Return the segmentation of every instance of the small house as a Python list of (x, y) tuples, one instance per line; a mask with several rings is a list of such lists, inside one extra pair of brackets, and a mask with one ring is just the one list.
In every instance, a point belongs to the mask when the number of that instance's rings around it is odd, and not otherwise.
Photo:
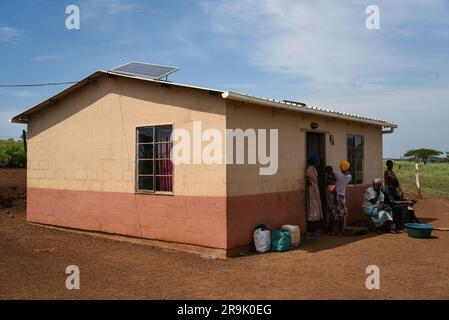
[[(27, 187), (27, 220), (34, 223), (214, 248), (229, 256), (234, 255), (252, 244), (252, 234), (256, 226), (263, 223), (273, 230), (284, 224), (298, 224), (302, 231), (306, 231), (305, 182), (304, 174), (309, 156), (316, 153), (321, 157), (321, 166), (330, 165), (337, 171), (340, 162), (346, 159), (350, 161), (353, 180), (347, 191), (349, 223), (364, 219), (361, 207), (363, 193), (375, 177), (382, 177), (382, 139), (384, 134), (393, 132), (396, 125), (385, 121), (328, 110), (293, 101), (278, 101), (232, 92), (171, 82), (167, 80), (167, 75), (175, 69), (133, 62), (109, 71), (98, 71), (57, 94), (13, 118), (11, 122), (27, 124), (28, 142)], [(250, 152), (246, 154), (244, 163), (193, 160), (189, 163), (172, 162), (173, 130), (190, 134), (191, 144), (203, 150), (208, 140), (193, 141), (199, 125), (203, 134), (208, 128), (225, 134), (220, 143), (223, 153), (229, 152), (227, 130), (239, 130), (243, 132), (267, 130), (266, 138), (277, 129), (277, 159), (276, 170), (270, 174), (261, 174), (261, 164), (248, 162)], [(251, 134), (244, 137), (245, 146), (250, 143)], [(275, 149), (271, 146), (265, 150), (266, 154)], [(189, 158), (196, 158), (193, 151)]]

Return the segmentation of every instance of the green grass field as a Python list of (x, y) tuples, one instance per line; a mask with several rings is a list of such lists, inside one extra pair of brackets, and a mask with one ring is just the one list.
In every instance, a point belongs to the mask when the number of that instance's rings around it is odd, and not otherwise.
[[(429, 163), (426, 165), (420, 162), (420, 178), (421, 188), (424, 195), (431, 195), (449, 198), (449, 163)], [(399, 161), (395, 161), (394, 169), (398, 176), (398, 178), (405, 192), (409, 194), (416, 194), (415, 173), (415, 162)]]

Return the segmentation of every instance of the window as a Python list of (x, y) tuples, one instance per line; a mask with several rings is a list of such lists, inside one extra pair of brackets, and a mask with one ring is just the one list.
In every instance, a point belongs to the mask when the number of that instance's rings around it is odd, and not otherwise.
[(347, 137), (347, 156), (348, 160), (351, 164), (349, 171), (352, 176), (351, 184), (363, 184), (363, 170), (364, 148), (364, 136), (358, 135), (349, 134)]
[(173, 192), (173, 165), (170, 158), (172, 146), (171, 138), (172, 128), (171, 124), (161, 126), (150, 126), (137, 128), (136, 162), (136, 191), (151, 192)]

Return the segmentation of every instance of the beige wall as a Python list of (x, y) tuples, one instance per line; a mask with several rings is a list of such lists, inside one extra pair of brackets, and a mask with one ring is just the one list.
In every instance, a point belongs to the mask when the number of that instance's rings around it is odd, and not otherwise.
[[(103, 76), (90, 84), (32, 115), (28, 127), (28, 171), (27, 180), (29, 191), (28, 217), (29, 221), (178, 242), (182, 242), (226, 249), (231, 249), (250, 244), (252, 232), (257, 224), (265, 223), (271, 228), (277, 228), (286, 223), (300, 225), (303, 231), (306, 227), (304, 200), (304, 175), (306, 163), (306, 131), (312, 121), (320, 124), (319, 130), (329, 132), (326, 136), (327, 163), (337, 168), (340, 161), (346, 158), (346, 134), (351, 133), (365, 135), (364, 182), (369, 183), (373, 178), (381, 175), (382, 136), (380, 127), (339, 120), (230, 101), (204, 91), (123, 78)], [(202, 129), (214, 128), (224, 133), (225, 129), (279, 129), (279, 168), (274, 176), (259, 175), (259, 165), (205, 165), (181, 164), (174, 167), (174, 197), (155, 195), (135, 195), (135, 159), (136, 127), (149, 125), (172, 124), (175, 129), (183, 128), (192, 134), (193, 121), (201, 121)], [(353, 204), (352, 212), (361, 212), (359, 198), (363, 188), (358, 187), (348, 193), (357, 195), (348, 202)], [(329, 134), (333, 134), (335, 145), (329, 145)]]
[[(327, 164), (337, 168), (340, 161), (346, 158), (346, 134), (351, 133), (365, 135), (364, 183), (369, 183), (375, 177), (381, 176), (382, 138), (380, 127), (358, 123), (292, 112), (232, 101), (224, 101), (221, 97), (193, 89), (172, 86), (168, 87), (136, 80), (120, 78), (109, 78), (103, 77), (36, 113), (32, 115), (28, 127), (29, 141), (28, 186), (32, 188), (43, 188), (119, 192), (134, 192), (135, 180), (135, 129), (139, 126), (165, 124), (173, 124), (174, 128), (186, 128), (191, 134), (193, 121), (201, 121), (203, 129), (216, 128), (224, 132), (225, 128), (252, 128), (279, 129), (279, 166), (276, 176), (260, 176), (259, 165), (176, 165), (174, 171), (174, 191), (176, 195), (228, 196), (303, 190), (306, 161), (306, 131), (312, 122), (319, 122), (319, 130), (329, 132), (326, 136), (326, 150)], [(329, 143), (329, 134), (334, 135), (334, 146)]]
[[(28, 125), (29, 142), (28, 147), (28, 188), (39, 188), (118, 192), (134, 192), (135, 180), (135, 131), (138, 126), (166, 124), (173, 124), (175, 128), (183, 128), (192, 131), (192, 121), (201, 121), (203, 128), (216, 128), (225, 131), (225, 103), (221, 97), (197, 90), (173, 86), (167, 87), (148, 82), (121, 78), (103, 77), (32, 115)], [(213, 165), (203, 166), (181, 164), (174, 168), (174, 195), (226, 196), (226, 167), (222, 165)]]
[[(363, 135), (365, 139), (364, 184), (370, 183), (373, 178), (381, 176), (382, 144), (382, 136), (380, 127), (353, 122), (333, 119), (295, 112), (279, 110), (241, 102), (229, 101), (227, 105), (227, 128), (239, 128), (243, 129), (252, 128), (279, 129), (279, 166), (277, 174), (272, 176), (260, 176), (259, 171), (259, 165), (228, 165), (227, 180), (228, 184), (227, 191), (228, 196), (250, 195), (252, 194), (304, 190), (305, 183), (304, 178), (304, 173), (306, 166), (306, 132), (310, 127), (311, 122), (319, 123), (319, 131), (326, 131), (326, 150), (327, 164), (338, 170), (339, 163), (346, 158), (347, 151), (346, 144), (346, 135), (350, 133)], [(334, 136), (334, 145), (330, 145), (329, 138), (330, 133)]]

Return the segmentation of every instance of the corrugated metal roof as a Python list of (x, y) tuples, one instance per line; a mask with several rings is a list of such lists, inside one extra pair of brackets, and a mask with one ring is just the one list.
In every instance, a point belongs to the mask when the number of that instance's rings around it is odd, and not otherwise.
[(55, 95), (48, 99), (43, 101), (18, 115), (14, 116), (9, 122), (16, 123), (27, 123), (29, 115), (37, 111), (46, 106), (50, 105), (56, 101), (78, 89), (93, 80), (104, 74), (104, 71), (96, 71), (87, 77), (67, 88), (61, 91)]
[(307, 104), (301, 103), (295, 103), (267, 98), (259, 97), (246, 94), (231, 92), (227, 92), (223, 94), (224, 98), (228, 98), (242, 101), (246, 101), (255, 103), (259, 103), (290, 110), (318, 114), (324, 116), (361, 122), (393, 128), (397, 128), (397, 125), (393, 123), (379, 119), (372, 118), (348, 113), (341, 112), (319, 107), (313, 106)]
[(267, 106), (309, 113), (313, 113), (334, 118), (344, 119), (352, 121), (356, 121), (395, 129), (398, 125), (386, 121), (347, 113), (335, 111), (329, 109), (302, 104), (301, 105), (289, 102), (266, 98), (259, 97), (246, 94), (232, 92), (177, 83), (145, 78), (137, 76), (124, 74), (112, 71), (102, 71), (100, 70), (93, 73), (87, 77), (62, 91), (48, 99), (12, 118), (9, 122), (16, 123), (27, 123), (29, 115), (51, 104), (55, 101), (67, 95), (81, 87), (88, 84), (91, 81), (103, 75), (111, 75), (158, 83), (165, 83), (170, 85), (183, 87), (220, 93), (224, 99), (231, 99), (243, 101), (247, 101), (253, 103)]

